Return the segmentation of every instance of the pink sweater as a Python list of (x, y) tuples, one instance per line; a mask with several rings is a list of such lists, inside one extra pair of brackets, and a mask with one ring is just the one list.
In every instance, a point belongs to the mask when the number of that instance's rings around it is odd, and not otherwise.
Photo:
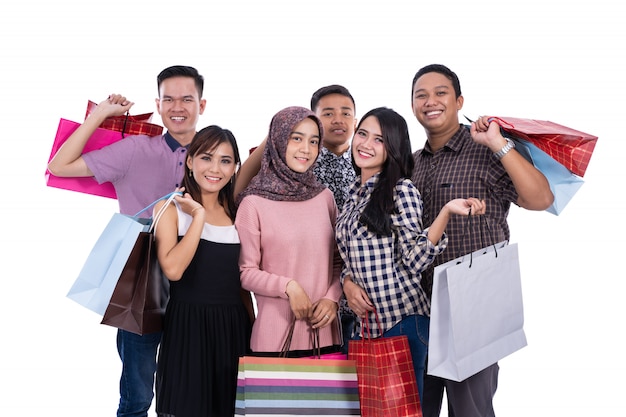
[[(339, 279), (341, 264), (335, 239), (335, 223), (337, 211), (332, 193), (327, 188), (313, 199), (300, 202), (274, 201), (254, 195), (246, 196), (239, 206), (235, 223), (241, 242), (240, 266), (242, 287), (254, 293), (258, 310), (251, 337), (251, 350), (258, 352), (280, 352), (286, 333), (293, 316), (285, 290), (288, 282), (293, 279), (301, 285), (313, 303), (324, 297), (338, 303), (342, 291)], [(290, 349), (295, 350), (311, 349), (310, 340), (310, 327), (307, 321), (297, 320)], [(333, 324), (320, 330), (320, 347), (341, 343), (336, 319)]]

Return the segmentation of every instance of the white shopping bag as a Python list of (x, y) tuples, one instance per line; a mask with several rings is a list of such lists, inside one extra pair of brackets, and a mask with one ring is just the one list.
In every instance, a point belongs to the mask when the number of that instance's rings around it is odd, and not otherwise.
[(527, 345), (523, 326), (524, 320), (520, 270), (517, 244), (508, 244), (504, 241), (440, 265), (434, 269), (427, 374), (457, 381), (462, 381)]

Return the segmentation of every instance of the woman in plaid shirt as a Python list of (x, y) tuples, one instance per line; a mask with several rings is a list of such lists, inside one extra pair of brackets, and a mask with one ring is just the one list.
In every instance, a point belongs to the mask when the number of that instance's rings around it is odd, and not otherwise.
[[(414, 165), (406, 120), (393, 110), (381, 106), (366, 113), (357, 127), (352, 143), (352, 157), (357, 177), (337, 222), (336, 237), (340, 253), (344, 262), (341, 278), (344, 292), (350, 308), (363, 320), (368, 319), (372, 337), (408, 335), (420, 396), (423, 392), (423, 376), (427, 347), (428, 318), (425, 313), (429, 307), (427, 298), (420, 286), (421, 273), (448, 244), (444, 230), (451, 215), (484, 214), (485, 203), (475, 198), (457, 199), (447, 202), (430, 228), (424, 229), (422, 225), (422, 200), (419, 192), (410, 179)], [(374, 316), (366, 313), (376, 311), (380, 322), (380, 328)], [(362, 338), (362, 327), (360, 322), (356, 331)]]

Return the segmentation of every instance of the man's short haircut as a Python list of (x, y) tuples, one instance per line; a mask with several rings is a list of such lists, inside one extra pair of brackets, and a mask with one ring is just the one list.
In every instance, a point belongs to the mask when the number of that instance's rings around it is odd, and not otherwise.
[(354, 109), (356, 108), (354, 99), (347, 88), (341, 85), (333, 84), (334, 85), (325, 86), (320, 88), (315, 92), (313, 94), (311, 98), (311, 110), (315, 113), (320, 100), (325, 96), (332, 94), (338, 94), (347, 97), (352, 101)]
[(169, 78), (176, 77), (189, 77), (194, 79), (194, 82), (200, 98), (202, 98), (203, 94), (204, 80), (203, 76), (199, 74), (195, 68), (188, 66), (184, 66), (179, 65), (175, 66), (172, 66), (165, 69), (157, 76), (157, 83), (158, 93), (160, 97), (160, 89), (161, 83), (165, 80)]
[(443, 75), (451, 81), (454, 89), (456, 98), (460, 97), (462, 93), (461, 92), (460, 82), (458, 76), (451, 70), (447, 67), (443, 65), (439, 64), (430, 64), (420, 69), (415, 75), (413, 79), (412, 85), (412, 89), (411, 98), (413, 98), (413, 95), (416, 81), (423, 75), (428, 73), (435, 72)]

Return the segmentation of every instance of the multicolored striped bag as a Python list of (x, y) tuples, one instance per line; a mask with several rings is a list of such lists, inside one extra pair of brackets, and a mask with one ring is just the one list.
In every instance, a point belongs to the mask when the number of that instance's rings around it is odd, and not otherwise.
[(347, 416), (360, 416), (360, 408), (355, 360), (329, 360), (298, 358), (285, 358), (245, 356), (240, 358), (239, 363), (237, 394), (235, 408), (235, 416), (296, 416), (300, 415), (332, 417)]

